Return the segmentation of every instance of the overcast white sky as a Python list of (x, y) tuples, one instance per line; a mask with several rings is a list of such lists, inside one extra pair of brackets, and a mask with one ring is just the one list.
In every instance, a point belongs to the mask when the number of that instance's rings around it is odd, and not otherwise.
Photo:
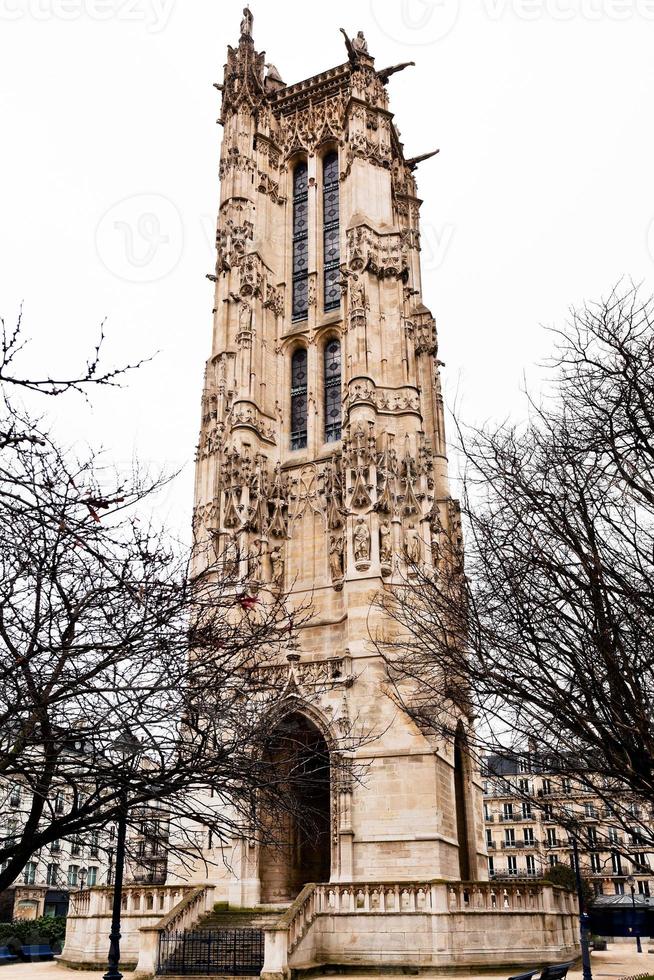
[[(343, 62), (346, 54), (338, 27), (364, 30), (378, 67), (409, 59), (418, 64), (390, 81), (393, 110), (409, 156), (440, 147), (440, 156), (420, 166), (426, 301), (437, 317), (447, 396), (470, 422), (522, 412), (522, 374), (545, 356), (551, 343), (541, 325), (562, 323), (569, 304), (599, 296), (624, 274), (654, 287), (654, 0), (474, 0), (337, 0), (321, 3), (253, 0), (256, 42), (289, 83)], [(227, 43), (237, 41), (242, 4), (233, 0), (0, 0), (0, 119), (2, 142), (0, 190), (0, 314), (12, 322), (22, 300), (34, 361), (54, 371), (79, 362), (94, 342), (100, 320), (108, 318), (108, 360), (119, 362), (160, 351), (154, 362), (135, 374), (126, 390), (96, 396), (92, 410), (75, 398), (53, 404), (62, 438), (103, 443), (115, 459), (139, 458), (186, 469), (162, 504), (162, 513), (181, 531), (188, 529), (203, 366), (210, 344), (212, 289), (204, 274), (213, 270), (219, 139), (219, 96), (211, 84), (221, 78)]]

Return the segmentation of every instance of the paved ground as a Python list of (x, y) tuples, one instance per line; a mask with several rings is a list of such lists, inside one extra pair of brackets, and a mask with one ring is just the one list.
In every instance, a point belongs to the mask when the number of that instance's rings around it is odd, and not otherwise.
[[(592, 953), (592, 969), (594, 980), (607, 980), (615, 978), (630, 977), (646, 974), (654, 974), (654, 943), (645, 942), (643, 946), (644, 952), (639, 955), (632, 944), (623, 943), (610, 946), (606, 953)], [(0, 980), (63, 980), (67, 977), (71, 980), (89, 980), (102, 978), (104, 971), (94, 972), (83, 972), (64, 969), (55, 962), (41, 963), (12, 964), (0, 967)], [(461, 980), (506, 980), (507, 976), (505, 971), (501, 973), (488, 973), (478, 977), (460, 977)], [(582, 974), (580, 968), (568, 973), (569, 980), (581, 980)], [(380, 980), (378, 975), (368, 980)], [(126, 980), (132, 975), (125, 972)], [(358, 975), (357, 980), (367, 980)], [(333, 975), (328, 980), (334, 980)], [(652, 953), (647, 952), (651, 947)]]

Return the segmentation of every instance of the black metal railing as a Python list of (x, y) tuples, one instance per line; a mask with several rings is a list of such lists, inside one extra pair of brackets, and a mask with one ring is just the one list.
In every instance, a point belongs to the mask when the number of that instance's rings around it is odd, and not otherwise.
[(162, 976), (207, 975), (258, 976), (263, 966), (264, 958), (264, 932), (259, 929), (232, 929), (228, 930), (204, 930), (164, 933), (160, 936), (157, 974)]

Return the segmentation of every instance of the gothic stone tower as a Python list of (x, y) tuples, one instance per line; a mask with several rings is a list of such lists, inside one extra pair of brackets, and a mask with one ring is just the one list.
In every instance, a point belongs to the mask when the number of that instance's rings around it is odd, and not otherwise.
[(383, 666), (370, 646), (368, 621), (372, 596), (412, 561), (433, 562), (442, 536), (460, 544), (458, 509), (449, 494), (435, 321), (421, 299), (419, 200), (414, 176), (417, 160), (406, 159), (389, 107), (387, 84), (396, 68), (377, 71), (362, 34), (347, 42), (348, 61), (296, 84), (286, 85), (253, 44), (251, 12), (245, 10), (238, 48), (229, 48), (222, 89), (222, 143), (212, 352), (207, 365), (196, 481), (195, 532), (216, 542), (218, 554), (240, 564), (241, 573), (290, 592), (290, 602), (311, 599), (312, 617), (280, 675), (288, 688), (288, 724), (309, 744), (334, 752), (344, 720), (380, 735), (353, 754), (367, 767), (362, 783), (335, 774), (323, 788), (324, 826), (313, 841), (289, 841), (288, 853), (242, 846), (226, 896), (243, 905), (291, 900), (306, 881), (394, 881), (486, 878), (479, 792), (461, 748), (432, 743), (383, 695)]

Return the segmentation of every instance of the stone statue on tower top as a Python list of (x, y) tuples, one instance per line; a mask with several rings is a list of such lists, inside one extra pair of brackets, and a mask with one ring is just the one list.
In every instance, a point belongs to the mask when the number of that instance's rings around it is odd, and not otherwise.
[(252, 38), (253, 30), (253, 15), (248, 6), (243, 9), (243, 18), (240, 27), (241, 37), (248, 38)]

